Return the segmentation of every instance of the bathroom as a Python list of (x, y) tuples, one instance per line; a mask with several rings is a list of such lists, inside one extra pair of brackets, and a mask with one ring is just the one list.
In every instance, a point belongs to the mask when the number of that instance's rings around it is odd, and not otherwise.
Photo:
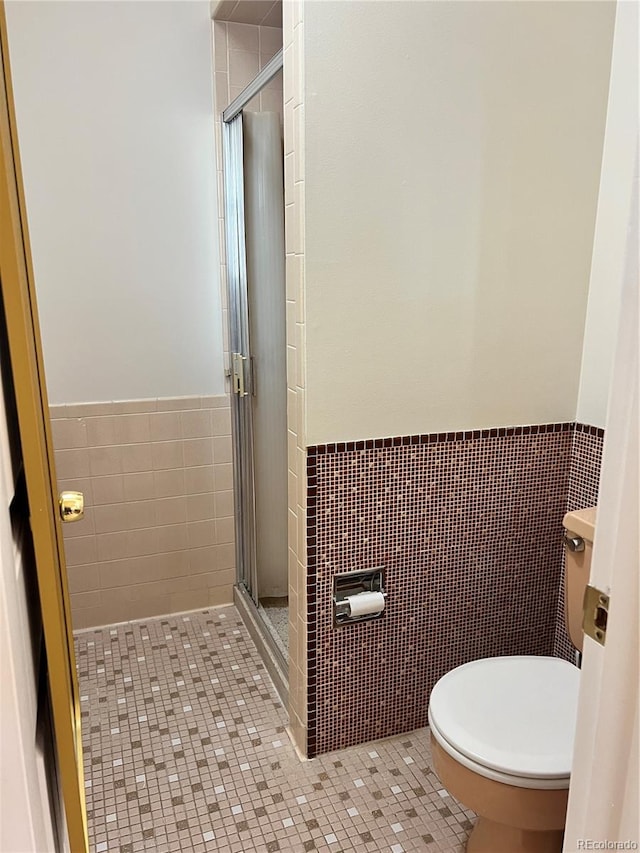
[[(285, 724), (300, 754), (312, 759), (426, 726), (429, 691), (442, 674), (471, 659), (509, 654), (574, 656), (564, 633), (562, 519), (566, 510), (595, 505), (619, 310), (635, 149), (633, 4), (285, 3), (266, 3), (255, 20), (241, 2), (218, 10), (215, 26), (207, 3), (7, 4), (10, 56), (59, 484), (86, 494), (85, 519), (64, 529), (74, 628), (83, 631), (138, 620), (242, 604), (237, 591), (232, 439), (227, 327), (221, 112), (283, 44), (282, 106), (274, 79), (261, 108), (282, 113), (284, 133), (288, 483), (288, 661), (275, 660), (288, 691)], [(383, 566), (387, 596), (382, 619), (334, 629), (332, 606), (334, 576)], [(263, 664), (278, 678), (268, 640)]]

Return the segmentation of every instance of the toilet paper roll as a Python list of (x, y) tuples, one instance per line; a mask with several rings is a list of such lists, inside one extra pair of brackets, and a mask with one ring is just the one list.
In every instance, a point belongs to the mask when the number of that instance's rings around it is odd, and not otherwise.
[(346, 599), (349, 605), (350, 617), (379, 613), (383, 611), (385, 606), (385, 602), (384, 595), (380, 592), (364, 592), (351, 596)]

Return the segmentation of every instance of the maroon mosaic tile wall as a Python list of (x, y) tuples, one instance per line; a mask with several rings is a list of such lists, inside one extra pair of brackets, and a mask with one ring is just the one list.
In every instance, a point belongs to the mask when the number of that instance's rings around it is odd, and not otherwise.
[[(604, 430), (594, 427), (575, 423), (572, 436), (566, 512), (587, 507), (597, 505), (601, 463), (604, 435)], [(563, 550), (555, 634), (553, 651), (554, 655), (573, 662), (575, 655), (575, 650), (568, 637), (566, 630), (564, 588), (564, 550)]]
[[(308, 750), (309, 756), (426, 725), (429, 692), (439, 677), (452, 668), (471, 659), (500, 654), (549, 654), (553, 650), (562, 555), (562, 521), (567, 499), (573, 424), (561, 424), (374, 440), (309, 448), (308, 455)], [(386, 568), (387, 607), (381, 620), (334, 629), (331, 606), (333, 575), (380, 565)]]

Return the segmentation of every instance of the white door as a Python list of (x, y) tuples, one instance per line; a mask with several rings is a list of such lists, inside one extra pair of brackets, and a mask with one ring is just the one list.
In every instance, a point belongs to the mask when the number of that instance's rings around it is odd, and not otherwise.
[(639, 303), (637, 188), (636, 184), (636, 214), (622, 305), (622, 319), (613, 379), (605, 443), (591, 578), (591, 585), (610, 595), (606, 644), (602, 646), (585, 636), (576, 739), (564, 847), (565, 853), (590, 849), (588, 842), (627, 842), (637, 845), (619, 849), (638, 849), (640, 838), (638, 814), (638, 683), (640, 638), (638, 628), (639, 586), (639, 513), (638, 484), (640, 432), (638, 426), (638, 319)]
[[(564, 847), (565, 853), (583, 850), (640, 849), (638, 770), (638, 686), (640, 636), (638, 615), (639, 529), (640, 507), (638, 501), (640, 431), (638, 427), (638, 399), (640, 379), (638, 368), (639, 265), (638, 216), (638, 3), (618, 3), (607, 128), (613, 123), (623, 144), (604, 151), (603, 170), (611, 167), (620, 203), (616, 213), (626, 216), (623, 199), (630, 200), (631, 212), (628, 218), (626, 258), (619, 329), (609, 403), (590, 584), (610, 595), (606, 642), (604, 647), (585, 636), (576, 737)], [(635, 178), (630, 177), (635, 164)]]

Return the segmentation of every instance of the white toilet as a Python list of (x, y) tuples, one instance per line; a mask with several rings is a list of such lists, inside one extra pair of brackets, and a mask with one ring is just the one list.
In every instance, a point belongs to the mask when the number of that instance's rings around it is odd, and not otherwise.
[[(553, 657), (509, 656), (477, 660), (463, 665), (446, 674), (436, 684), (430, 697), (429, 718), (434, 769), (444, 786), (457, 799), (479, 815), (467, 844), (467, 853), (559, 853), (562, 848), (572, 757), (580, 673), (578, 669), (567, 661)], [(595, 508), (568, 513), (563, 521), (571, 536), (584, 540), (584, 550), (566, 551), (565, 592), (567, 625), (570, 638), (577, 649), (582, 650), (582, 611), (584, 591), (588, 582), (595, 525)]]

